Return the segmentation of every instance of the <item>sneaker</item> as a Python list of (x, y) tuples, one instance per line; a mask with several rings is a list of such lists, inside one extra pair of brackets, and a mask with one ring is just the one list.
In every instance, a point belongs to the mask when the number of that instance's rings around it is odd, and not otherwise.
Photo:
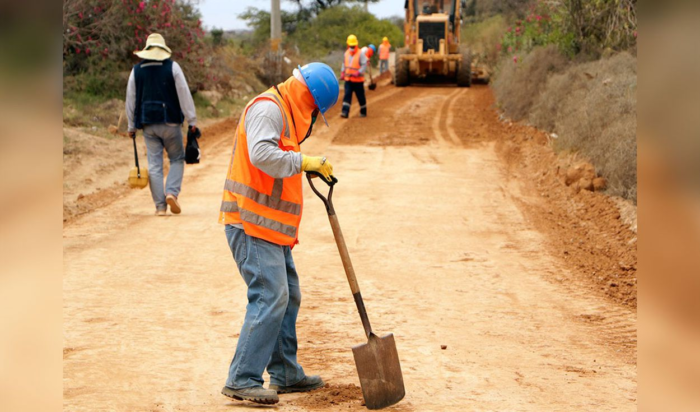
[(269, 388), (274, 390), (278, 393), (306, 392), (321, 388), (325, 385), (325, 384), (319, 375), (315, 375), (311, 376), (307, 376), (297, 383), (293, 385), (289, 386), (283, 386), (272, 384), (270, 384)]
[(362, 112), (359, 116), (360, 118), (364, 118), (368, 116), (367, 115), (366, 112), (364, 115)]
[(167, 203), (170, 207), (170, 209), (173, 214), (177, 214), (181, 213), (181, 209), (178, 201), (176, 196), (172, 195), (173, 194), (168, 194), (166, 197), (166, 201)]
[(226, 396), (238, 400), (247, 400), (255, 403), (264, 404), (274, 404), (279, 402), (279, 398), (275, 390), (267, 389), (263, 388), (262, 386), (239, 389), (234, 389), (227, 386), (224, 386), (221, 393)]
[(158, 209), (157, 211), (156, 209), (155, 215), (158, 216), (166, 216), (166, 210), (162, 210)]
[(348, 114), (346, 113), (341, 113), (340, 117), (342, 118), (346, 118), (346, 119), (348, 118)]

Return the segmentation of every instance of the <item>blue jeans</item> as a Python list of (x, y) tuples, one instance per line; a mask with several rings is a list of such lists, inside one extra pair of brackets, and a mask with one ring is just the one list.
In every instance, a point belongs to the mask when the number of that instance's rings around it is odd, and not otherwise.
[(380, 74), (384, 72), (389, 70), (389, 63), (388, 59), (384, 60), (380, 60), (380, 69), (379, 67)]
[[(171, 194), (177, 197), (180, 193), (184, 170), (185, 154), (181, 125), (157, 124), (144, 126), (143, 134), (147, 148), (149, 184), (153, 200), (157, 210), (167, 210), (166, 194)], [(163, 152), (164, 148), (167, 153), (170, 162), (170, 166), (164, 190), (163, 173)]]
[(262, 375), (266, 367), (273, 385), (290, 386), (302, 380), (305, 376), (303, 369), (297, 362), (297, 348), (296, 321), (301, 301), (299, 280), (292, 257), (290, 247), (277, 245), (248, 235), (242, 230), (228, 224), (225, 229), (226, 236), (235, 261), (248, 289), (247, 293), (248, 301), (244, 323), (240, 333), (235, 354), (230, 366), (226, 386), (236, 389), (260, 386), (264, 383)]

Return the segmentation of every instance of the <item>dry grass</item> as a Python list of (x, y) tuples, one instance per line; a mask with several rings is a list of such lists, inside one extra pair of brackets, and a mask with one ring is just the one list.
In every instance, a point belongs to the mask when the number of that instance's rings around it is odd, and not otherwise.
[(540, 48), (527, 55), (517, 64), (511, 60), (502, 62), (502, 67), (494, 84), (495, 91), (499, 106), (508, 117), (518, 120), (526, 120), (541, 129), (558, 134), (554, 146), (557, 151), (577, 152), (595, 165), (597, 172), (608, 180), (608, 193), (630, 199), (636, 203), (637, 191), (636, 160), (637, 156), (636, 133), (637, 77), (636, 58), (628, 53), (620, 53), (611, 57), (592, 62), (571, 64), (553, 48)]
[(473, 57), (490, 67), (496, 67), (499, 59), (500, 52), (498, 46), (501, 42), (503, 35), (507, 28), (508, 24), (504, 16), (499, 14), (478, 22), (468, 22), (461, 28), (461, 36), (463, 44), (470, 48)]
[(529, 120), (538, 127), (556, 133), (559, 137), (555, 143), (555, 149), (562, 151), (575, 151), (592, 161), (599, 173), (608, 179), (608, 193), (636, 201), (637, 180), (636, 169), (637, 148), (636, 143), (636, 124), (637, 85), (636, 58), (627, 53), (622, 53), (609, 58), (573, 66), (561, 74), (551, 75), (530, 112)]
[(516, 120), (526, 119), (546, 83), (549, 76), (553, 73), (561, 72), (567, 65), (568, 61), (558, 50), (554, 45), (544, 48), (537, 48), (514, 63), (512, 58), (502, 61), (493, 86), (500, 109), (509, 117)]

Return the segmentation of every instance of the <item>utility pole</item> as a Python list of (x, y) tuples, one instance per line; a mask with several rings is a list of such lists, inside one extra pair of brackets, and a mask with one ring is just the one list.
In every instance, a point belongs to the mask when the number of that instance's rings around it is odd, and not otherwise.
[(272, 51), (278, 51), (281, 40), (281, 17), (280, 0), (271, 0), (271, 47)]
[(365, 0), (364, 3), (364, 8), (367, 13), (368, 11), (368, 6), (369, 0)]
[(281, 52), (280, 48), (281, 40), (281, 29), (282, 29), (280, 0), (271, 0), (271, 30), (270, 47), (271, 51), (270, 54), (271, 66), (273, 70), (274, 81), (277, 82), (281, 77), (282, 68), (281, 65)]

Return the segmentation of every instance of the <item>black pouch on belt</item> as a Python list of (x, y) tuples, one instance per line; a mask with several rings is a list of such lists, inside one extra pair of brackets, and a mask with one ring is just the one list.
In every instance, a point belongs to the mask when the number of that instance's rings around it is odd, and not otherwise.
[(201, 134), (200, 130), (195, 127), (193, 132), (192, 128), (188, 128), (186, 148), (186, 156), (185, 160), (187, 164), (196, 164), (200, 162), (200, 158), (201, 152), (197, 141)]

